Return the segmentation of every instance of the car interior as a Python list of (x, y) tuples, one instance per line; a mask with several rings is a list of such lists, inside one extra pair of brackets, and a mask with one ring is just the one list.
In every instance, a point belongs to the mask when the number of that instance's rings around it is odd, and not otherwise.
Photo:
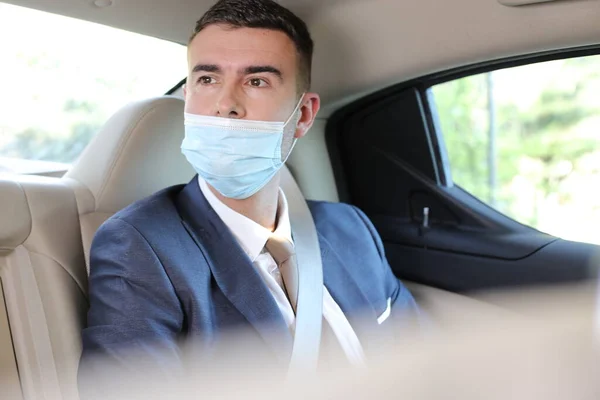
[[(592, 0), (547, 1), (533, 0), (423, 0), (416, 2), (401, 0), (281, 0), (307, 22), (315, 43), (312, 88), (322, 98), (322, 108), (309, 134), (298, 142), (286, 165), (307, 199), (350, 203), (359, 207), (370, 217), (384, 241), (387, 256), (394, 273), (410, 288), (420, 306), (442, 327), (466, 322), (478, 316), (522, 312), (518, 302), (504, 303), (478, 294), (482, 291), (585, 282), (596, 277), (595, 260), (598, 244), (565, 239), (543, 232), (495, 209), (455, 182), (430, 89), (441, 83), (504, 68), (600, 54), (600, 3)], [(183, 134), (183, 76), (178, 77), (162, 92), (124, 104), (101, 127), (72, 164), (0, 173), (0, 381), (3, 399), (77, 399), (77, 368), (81, 351), (80, 333), (86, 322), (89, 249), (97, 228), (115, 212), (165, 187), (187, 182), (196, 174), (179, 150)], [(87, 21), (184, 45), (197, 19), (212, 5), (213, 1), (162, 0), (1, 0), (6, 4)]]

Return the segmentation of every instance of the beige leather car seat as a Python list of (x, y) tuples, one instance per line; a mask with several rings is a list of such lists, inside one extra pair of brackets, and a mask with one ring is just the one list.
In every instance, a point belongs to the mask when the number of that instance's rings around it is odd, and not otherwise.
[(131, 203), (167, 186), (187, 182), (195, 173), (178, 150), (183, 134), (183, 100), (167, 96), (129, 104), (110, 119), (64, 178), (21, 177), (0, 177), (0, 310), (6, 309), (6, 313), (0, 313), (0, 399), (77, 399), (77, 372), (81, 348), (80, 332), (85, 323), (87, 307), (87, 254), (96, 229), (112, 214)]
[(116, 212), (137, 200), (141, 199), (169, 186), (180, 183), (186, 183), (194, 176), (195, 172), (181, 153), (180, 146), (184, 133), (183, 117), (184, 103), (181, 98), (165, 96), (130, 104), (113, 116), (86, 149), (64, 178), (75, 190), (78, 205), (86, 263), (89, 259), (89, 248), (96, 231), (101, 224)]
[[(83, 325), (87, 308), (87, 278), (79, 225), (77, 205), (73, 191), (59, 178), (19, 177), (15, 179), (0, 179), (1, 204), (0, 209), (0, 278), (4, 294), (0, 307), (6, 307), (14, 349), (10, 347), (0, 348), (0, 354), (14, 353), (22, 392), (25, 399), (53, 399), (74, 398), (76, 394), (75, 382), (78, 356), (81, 350), (80, 330)], [(2, 365), (3, 377), (12, 366)]]

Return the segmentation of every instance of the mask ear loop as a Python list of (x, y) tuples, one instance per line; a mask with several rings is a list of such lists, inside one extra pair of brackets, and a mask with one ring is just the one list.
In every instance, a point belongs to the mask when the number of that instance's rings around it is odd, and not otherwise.
[(305, 94), (307, 93), (305, 92), (303, 92), (296, 106), (286, 121), (285, 120), (284, 126), (288, 126), (287, 125), (291, 120), (300, 108), (301, 105)]
[(294, 140), (287, 155), (283, 161), (282, 163), (284, 164), (286, 163), (294, 148), (297, 142), (297, 140), (295, 137)]
[[(297, 126), (298, 120), (299, 122), (300, 117), (298, 114), (298, 112), (302, 103), (305, 92), (303, 92), (298, 103), (297, 104), (294, 110), (290, 116), (287, 120), (284, 125), (284, 128), (290, 122), (295, 115), (297, 116), (295, 123)], [(296, 144), (298, 139), (294, 138), (293, 142), (285, 158), (282, 162), (282, 165), (286, 163), (294, 148)]]

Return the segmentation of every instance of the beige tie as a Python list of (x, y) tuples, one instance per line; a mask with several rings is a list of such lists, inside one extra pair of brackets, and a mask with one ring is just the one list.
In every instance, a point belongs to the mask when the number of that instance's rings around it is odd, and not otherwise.
[[(298, 296), (298, 273), (294, 245), (288, 240), (282, 237), (272, 234), (265, 246), (279, 267), (283, 280), (284, 286), (295, 314)], [(319, 364), (322, 367), (327, 366), (329, 362), (339, 361), (345, 359), (343, 351), (333, 331), (327, 322), (323, 319), (322, 326), (322, 340), (320, 349), (321, 353)]]
[(265, 246), (267, 250), (271, 255), (277, 264), (281, 274), (286, 292), (294, 313), (297, 311), (298, 289), (298, 272), (294, 246), (290, 241), (280, 236), (273, 234), (268, 240)]

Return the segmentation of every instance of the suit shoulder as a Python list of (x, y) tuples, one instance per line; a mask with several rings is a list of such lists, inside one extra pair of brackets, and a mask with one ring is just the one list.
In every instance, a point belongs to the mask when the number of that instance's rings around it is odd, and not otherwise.
[(141, 229), (148, 224), (152, 225), (159, 221), (163, 223), (178, 215), (175, 203), (177, 196), (181, 191), (185, 185), (175, 185), (159, 191), (143, 199), (137, 201), (124, 208), (116, 213), (107, 220), (105, 224), (110, 221), (121, 220), (134, 227)]
[(346, 203), (325, 201), (320, 201), (308, 200), (307, 202), (312, 214), (325, 213), (329, 212), (344, 213), (354, 213), (355, 206)]
[(327, 221), (340, 219), (340, 218), (353, 220), (358, 217), (356, 207), (346, 203), (322, 201), (312, 201), (307, 201), (307, 202), (316, 224), (319, 220), (327, 220)]
[(338, 203), (319, 201), (309, 201), (308, 204), (316, 226), (319, 232), (326, 236), (335, 235), (333, 236), (363, 235), (365, 226), (364, 222), (361, 218), (355, 206), (344, 203)]

